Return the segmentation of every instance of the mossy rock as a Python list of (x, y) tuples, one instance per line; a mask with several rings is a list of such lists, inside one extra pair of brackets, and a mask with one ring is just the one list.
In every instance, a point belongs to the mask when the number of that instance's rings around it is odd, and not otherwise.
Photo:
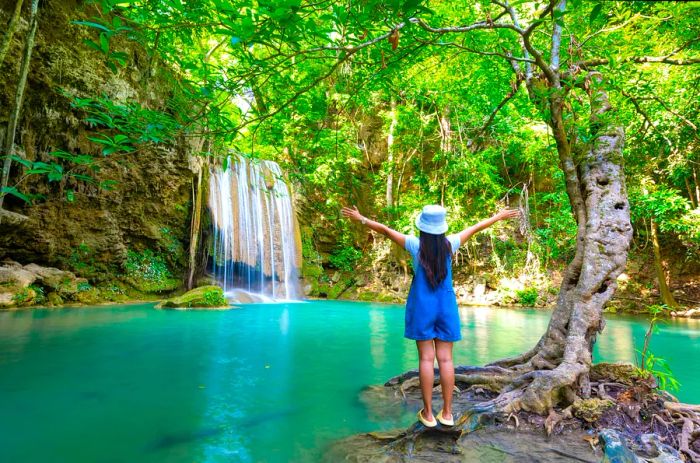
[(309, 265), (305, 263), (302, 266), (302, 276), (306, 278), (316, 278), (320, 277), (323, 272), (323, 268), (318, 265)]
[(50, 292), (47, 296), (48, 305), (53, 306), (59, 306), (64, 304), (64, 301), (62, 297), (56, 292)]
[(73, 297), (74, 300), (79, 303), (89, 305), (98, 303), (103, 301), (102, 295), (98, 289), (94, 287), (86, 287), (80, 289)]
[(221, 287), (213, 285), (209, 285), (193, 289), (180, 296), (165, 300), (156, 306), (156, 308), (167, 309), (228, 309), (232, 308), (225, 298)]
[(594, 364), (591, 368), (590, 375), (590, 380), (593, 381), (615, 382), (630, 386), (634, 385), (637, 380), (639, 379), (638, 370), (635, 366), (629, 363), (603, 363)]
[(615, 405), (611, 400), (596, 398), (589, 398), (591, 399), (579, 400), (572, 405), (573, 415), (589, 423), (593, 423), (599, 420), (602, 414), (608, 409)]
[(362, 291), (358, 293), (357, 299), (361, 301), (364, 301), (369, 302), (377, 300), (378, 296), (379, 296), (377, 292), (371, 291)]
[(128, 277), (124, 279), (137, 290), (143, 293), (168, 293), (177, 290), (181, 285), (180, 279), (170, 278), (164, 278), (160, 280), (151, 280), (140, 278)]

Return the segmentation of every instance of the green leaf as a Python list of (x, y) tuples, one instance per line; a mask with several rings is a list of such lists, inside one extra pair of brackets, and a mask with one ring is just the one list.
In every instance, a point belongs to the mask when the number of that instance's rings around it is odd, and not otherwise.
[(589, 19), (589, 24), (592, 25), (600, 14), (601, 14), (602, 8), (602, 3), (597, 3), (593, 8), (590, 14)]
[(70, 189), (72, 190), (66, 190), (65, 195), (66, 193), (66, 200), (69, 202), (74, 202), (75, 199), (74, 190)]
[(30, 204), (32, 203), (31, 197), (22, 193), (14, 187), (9, 187), (7, 186), (0, 189), (0, 195), (4, 196), (8, 194), (12, 195)]
[(109, 41), (109, 37), (104, 33), (100, 33), (100, 48), (103, 53), (108, 54), (110, 46)]
[(102, 52), (102, 49), (97, 43), (90, 39), (84, 39), (83, 42), (86, 45), (100, 52)]
[[(86, 26), (96, 28), (108, 33), (109, 33), (113, 31), (104, 25), (96, 22), (90, 21), (72, 21), (73, 24)], [(119, 18), (114, 18), (117, 19)]]
[(30, 161), (18, 156), (12, 154), (11, 159), (20, 164), (28, 168), (31, 168), (33, 163)]

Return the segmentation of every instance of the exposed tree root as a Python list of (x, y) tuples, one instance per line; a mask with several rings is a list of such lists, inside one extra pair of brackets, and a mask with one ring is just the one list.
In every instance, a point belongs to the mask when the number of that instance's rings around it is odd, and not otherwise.
[[(418, 424), (393, 436), (375, 436), (387, 444), (392, 453), (406, 455), (410, 453), (419, 439), (452, 439), (456, 442), (467, 434), (486, 426), (492, 427), (544, 431), (548, 434), (556, 434), (572, 427), (591, 431), (614, 430), (630, 442), (634, 441), (630, 436), (651, 436), (643, 446), (634, 450), (639, 454), (679, 451), (689, 462), (700, 463), (700, 406), (678, 403), (670, 394), (657, 390), (653, 377), (645, 378), (635, 377), (636, 371), (632, 365), (618, 364), (600, 364), (592, 367), (588, 384), (589, 396), (584, 398), (579, 382), (574, 382), (578, 387), (571, 387), (571, 378), (582, 373), (577, 365), (567, 365), (551, 370), (533, 370), (525, 372), (522, 364), (507, 362), (483, 367), (459, 367), (455, 376), (459, 393), (455, 399), (455, 414), (458, 418), (454, 427), (446, 428), (440, 425), (432, 430)], [(421, 399), (417, 372), (408, 372), (387, 382), (384, 387), (399, 391), (403, 398), (416, 403)], [(591, 437), (588, 441), (594, 448), (600, 445), (599, 439)], [(530, 395), (537, 397), (551, 397), (550, 401), (534, 400)], [(542, 407), (528, 408), (534, 403)]]

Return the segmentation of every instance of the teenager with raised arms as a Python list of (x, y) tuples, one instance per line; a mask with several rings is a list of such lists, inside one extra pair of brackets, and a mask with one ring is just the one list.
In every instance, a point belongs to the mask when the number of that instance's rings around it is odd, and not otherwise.
[[(471, 236), (501, 220), (517, 217), (520, 211), (506, 208), (491, 217), (454, 234), (447, 235), (446, 209), (438, 205), (426, 205), (415, 221), (421, 236), (406, 235), (361, 215), (357, 208), (342, 207), (342, 214), (349, 219), (356, 221), (389, 238), (411, 254), (414, 273), (406, 304), (405, 317), (405, 337), (416, 341), (419, 354), (419, 376), (423, 403), (423, 407), (418, 413), (418, 418), (426, 427), (435, 427), (438, 421), (445, 426), (453, 426), (452, 399), (454, 383), (453, 343), (461, 339), (461, 329), (456, 298), (452, 280), (452, 256)], [(443, 408), (435, 418), (432, 411), (432, 392), (434, 381), (434, 361), (437, 356), (443, 400)]]

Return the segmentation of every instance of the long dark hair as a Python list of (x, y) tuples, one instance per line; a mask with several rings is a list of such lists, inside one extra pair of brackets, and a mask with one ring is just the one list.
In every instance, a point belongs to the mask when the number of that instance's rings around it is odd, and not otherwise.
[(447, 276), (447, 263), (448, 257), (451, 253), (451, 247), (444, 233), (442, 234), (432, 234), (420, 231), (419, 261), (425, 272), (429, 284), (432, 290), (437, 288)]

